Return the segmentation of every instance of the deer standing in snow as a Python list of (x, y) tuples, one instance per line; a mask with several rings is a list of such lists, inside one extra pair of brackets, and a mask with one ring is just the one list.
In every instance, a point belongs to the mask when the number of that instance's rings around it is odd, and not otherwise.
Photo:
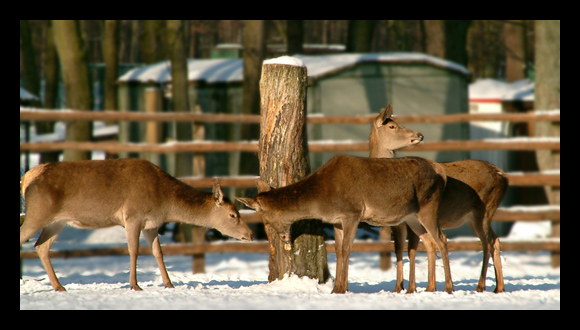
[(358, 225), (361, 221), (378, 226), (391, 226), (406, 222), (421, 237), (432, 236), (441, 253), (445, 267), (446, 281), (446, 290), (450, 294), (453, 290), (445, 236), (437, 223), (437, 210), (445, 184), (445, 173), (441, 166), (434, 162), (419, 157), (408, 157), (397, 159), (376, 159), (341, 155), (337, 155), (302, 180), (284, 187), (272, 189), (263, 181), (257, 180), (259, 194), (254, 198), (235, 198), (247, 206), (256, 210), (264, 223), (273, 227), (279, 234), (282, 241), (290, 242), (290, 227), (294, 222), (304, 219), (319, 219), (334, 226), (337, 258), (337, 270), (333, 293), (345, 293), (348, 287), (348, 260)]
[(119, 225), (125, 227), (130, 257), (130, 287), (137, 291), (141, 290), (137, 283), (136, 269), (140, 231), (144, 235), (157, 261), (164, 285), (169, 288), (173, 287), (166, 270), (158, 235), (158, 229), (164, 222), (182, 222), (202, 226), (211, 226), (225, 234), (245, 241), (254, 239), (252, 232), (242, 220), (234, 204), (225, 197), (217, 179), (214, 184), (212, 193), (198, 191), (166, 173), (158, 167), (147, 161), (138, 159), (117, 159), (113, 160), (64, 162), (42, 164), (32, 169), (25, 174), (21, 182), (21, 192), (25, 198), (26, 208), (26, 217), (20, 228), (20, 246), (37, 232), (43, 229), (35, 247), (55, 291), (66, 291), (57, 279), (49, 257), (50, 247), (66, 224), (81, 228), (101, 228)]
[[(466, 222), (481, 240), (483, 251), (483, 263), (479, 282), (476, 291), (480, 292), (485, 290), (485, 281), (490, 255), (492, 255), (495, 269), (496, 281), (495, 293), (505, 291), (500, 256), (500, 246), (499, 239), (491, 228), (491, 220), (507, 190), (508, 182), (504, 172), (496, 166), (486, 161), (475, 160), (453, 161), (439, 164), (444, 167), (447, 177), (447, 182), (441, 203), (439, 207), (439, 224), (443, 230), (459, 227)], [(371, 131), (369, 142), (371, 158), (395, 158), (395, 151), (415, 144), (414, 132), (398, 124), (391, 118), (393, 106), (389, 103), (375, 119)], [(392, 227), (397, 259), (397, 282), (394, 292), (400, 292), (403, 288), (402, 257), (407, 226), (403, 224)], [(408, 293), (416, 292), (415, 275), (415, 256), (419, 239), (413, 231), (409, 231), (409, 249), (410, 273)], [(429, 271), (427, 291), (435, 291), (435, 243), (426, 236), (424, 241), (428, 254)]]

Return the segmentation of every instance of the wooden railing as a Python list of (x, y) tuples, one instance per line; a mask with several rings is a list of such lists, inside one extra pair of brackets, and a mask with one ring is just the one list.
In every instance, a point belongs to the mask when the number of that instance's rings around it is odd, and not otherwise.
[[(20, 151), (51, 151), (67, 149), (82, 150), (102, 150), (110, 153), (131, 152), (173, 153), (184, 152), (218, 152), (241, 151), (258, 152), (257, 141), (235, 142), (209, 141), (153, 144), (137, 143), (126, 144), (115, 142), (48, 142), (20, 143)], [(259, 123), (260, 117), (255, 115), (173, 113), (103, 112), (60, 111), (20, 109), (20, 121), (76, 121), (80, 120), (133, 121), (192, 121), (198, 123)], [(404, 151), (493, 150), (560, 150), (560, 138), (523, 138), (491, 139), (475, 141), (428, 141)], [(395, 116), (398, 123), (454, 123), (474, 121), (503, 121), (532, 123), (540, 121), (560, 122), (560, 112), (537, 112), (522, 114), (471, 114), (404, 116)], [(203, 259), (203, 253), (243, 252), (269, 253), (268, 243), (263, 241), (249, 243), (233, 242), (182, 244), (171, 244), (162, 246), (164, 254), (191, 254)], [(492, 221), (531, 221), (550, 220), (555, 223), (560, 223), (560, 206), (524, 209), (499, 208)], [(560, 186), (560, 171), (553, 173), (508, 173), (511, 186)], [(502, 239), (502, 251), (517, 250), (544, 250), (559, 254), (560, 250), (560, 237), (554, 238), (523, 241), (513, 241)], [(341, 141), (310, 141), (309, 152), (335, 152), (368, 151), (368, 141), (347, 142)], [(82, 250), (60, 251), (51, 251), (51, 257), (77, 257), (107, 255), (128, 255), (126, 246)], [(338, 123), (359, 124), (369, 124), (375, 118), (376, 114), (364, 116), (330, 116), (310, 115), (306, 121), (310, 124)], [(353, 247), (353, 252), (394, 252), (394, 244), (389, 241), (356, 241)], [(257, 176), (221, 177), (221, 185), (232, 187), (254, 187)], [(450, 251), (465, 250), (481, 250), (481, 243), (476, 239), (471, 240), (450, 240), (448, 245)], [(213, 183), (214, 178), (192, 177), (180, 178), (194, 187), (210, 187)], [(260, 221), (253, 212), (242, 212), (243, 219), (250, 224)], [(37, 258), (36, 251), (20, 251), (20, 258)], [(334, 242), (327, 242), (327, 251), (334, 252)], [(140, 253), (152, 253), (148, 247), (141, 246)], [(422, 243), (418, 249), (424, 250)]]

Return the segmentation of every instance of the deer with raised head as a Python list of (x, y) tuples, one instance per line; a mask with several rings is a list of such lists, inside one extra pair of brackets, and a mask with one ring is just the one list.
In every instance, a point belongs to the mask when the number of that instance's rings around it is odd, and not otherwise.
[(49, 257), (50, 247), (66, 224), (81, 228), (101, 228), (119, 225), (125, 227), (130, 257), (130, 287), (137, 291), (141, 290), (137, 282), (136, 270), (140, 231), (144, 235), (157, 261), (164, 285), (169, 288), (173, 287), (166, 270), (157, 230), (166, 222), (180, 222), (215, 228), (224, 234), (244, 241), (253, 240), (253, 233), (242, 220), (235, 206), (224, 194), (217, 180), (214, 184), (212, 193), (199, 191), (171, 176), (158, 167), (145, 160), (135, 159), (116, 159), (112, 160), (59, 162), (39, 165), (26, 173), (21, 182), (21, 191), (25, 199), (26, 209), (26, 217), (20, 228), (20, 246), (38, 231), (43, 230), (35, 245), (37, 252), (55, 291), (66, 291), (56, 276)]
[[(474, 160), (459, 161), (440, 163), (444, 168), (447, 175), (447, 182), (439, 210), (438, 222), (442, 229), (449, 229), (458, 227), (467, 222), (470, 227), (481, 240), (483, 251), (483, 263), (479, 282), (476, 290), (480, 292), (485, 290), (485, 281), (490, 255), (492, 255), (495, 269), (496, 281), (495, 293), (505, 291), (500, 256), (500, 246), (499, 239), (491, 227), (491, 220), (507, 190), (508, 182), (504, 172), (496, 166), (486, 161)], [(392, 106), (390, 103), (376, 118), (373, 123), (369, 140), (370, 152), (370, 158), (395, 158), (395, 151), (409, 146), (414, 143), (405, 143), (413, 134), (392, 119)], [(405, 224), (392, 227), (397, 259), (397, 282), (394, 292), (400, 292), (403, 288), (402, 254), (404, 247), (405, 235), (408, 231), (410, 269), (408, 294), (416, 291), (415, 276), (415, 257), (419, 239), (413, 231), (409, 231)], [(428, 282), (427, 291), (435, 291), (435, 243), (426, 236), (424, 240), (428, 255)]]
[(281, 240), (289, 243), (291, 239), (290, 232), (291, 225), (295, 222), (304, 219), (319, 219), (334, 226), (337, 258), (337, 269), (333, 293), (345, 293), (348, 287), (348, 260), (358, 225), (361, 221), (378, 226), (392, 226), (406, 221), (420, 237), (432, 236), (440, 250), (445, 265), (446, 283), (446, 291), (450, 293), (453, 291), (445, 236), (437, 224), (437, 210), (446, 180), (444, 170), (436, 163), (419, 157), (408, 157), (397, 159), (375, 159), (342, 155), (337, 155), (302, 180), (284, 187), (272, 189), (263, 181), (257, 180), (259, 194), (254, 198), (235, 198), (240, 202), (257, 211), (263, 222), (271, 226), (279, 233)]

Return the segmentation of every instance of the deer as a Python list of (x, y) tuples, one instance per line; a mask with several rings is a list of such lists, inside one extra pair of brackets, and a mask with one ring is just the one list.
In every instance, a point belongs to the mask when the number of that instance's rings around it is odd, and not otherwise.
[[(445, 162), (439, 163), (445, 170), (447, 177), (447, 182), (439, 208), (438, 223), (442, 229), (449, 229), (458, 227), (467, 222), (470, 227), (481, 241), (483, 253), (483, 260), (480, 278), (476, 288), (477, 292), (485, 291), (485, 282), (490, 255), (492, 255), (495, 270), (496, 284), (495, 293), (505, 291), (500, 254), (500, 243), (499, 239), (491, 227), (491, 220), (506, 192), (509, 183), (505, 174), (500, 168), (489, 162), (480, 160), (461, 160), (463, 161)], [(395, 151), (417, 144), (412, 137), (419, 134), (402, 126), (394, 121), (392, 117), (393, 108), (390, 102), (373, 121), (369, 140), (370, 158), (395, 158)], [(407, 225), (403, 224), (392, 227), (397, 261), (397, 280), (394, 292), (400, 292), (404, 289), (403, 282), (402, 255), (404, 248), (405, 235), (408, 231), (408, 250), (410, 268), (408, 293), (416, 292), (415, 273), (415, 259), (419, 238), (414, 231), (407, 230)], [(426, 291), (435, 291), (435, 261), (434, 242), (427, 236), (423, 239), (428, 255), (428, 285)]]
[(417, 157), (408, 157), (392, 159), (358, 157), (347, 155), (336, 155), (302, 180), (286, 186), (273, 189), (264, 181), (257, 179), (258, 193), (255, 198), (236, 197), (236, 199), (258, 213), (262, 221), (275, 229), (283, 242), (291, 244), (290, 228), (294, 222), (305, 219), (318, 219), (333, 225), (335, 233), (335, 248), (337, 256), (337, 267), (334, 287), (331, 293), (345, 293), (348, 288), (348, 262), (358, 224), (362, 221), (374, 226), (391, 226), (406, 222), (421, 237), (432, 236), (442, 255), (446, 278), (445, 288), (448, 293), (453, 293), (453, 283), (451, 278), (445, 234), (441, 231), (437, 222), (437, 213), (446, 178), (443, 168), (435, 162)]
[(226, 235), (245, 241), (253, 241), (253, 233), (241, 218), (233, 203), (225, 196), (218, 179), (214, 181), (212, 192), (199, 191), (172, 176), (148, 161), (140, 159), (111, 159), (104, 160), (67, 161), (41, 164), (26, 172), (21, 181), (21, 192), (25, 198), (26, 212), (25, 219), (20, 228), (20, 246), (41, 229), (43, 230), (34, 246), (56, 292), (66, 291), (56, 276), (49, 257), (50, 248), (60, 232), (67, 224), (80, 228), (92, 229), (110, 227), (119, 225), (125, 228), (130, 258), (130, 288), (136, 291), (143, 290), (138, 286), (136, 271), (140, 232), (142, 232), (158, 264), (163, 282), (166, 288), (174, 287), (167, 273), (157, 230), (166, 222), (180, 222), (201, 226), (213, 227)]

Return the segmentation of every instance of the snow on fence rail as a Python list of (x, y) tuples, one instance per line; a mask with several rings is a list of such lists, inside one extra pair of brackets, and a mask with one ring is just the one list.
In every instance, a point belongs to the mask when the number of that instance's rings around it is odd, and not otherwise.
[[(260, 115), (231, 114), (221, 113), (195, 113), (179, 112), (157, 113), (110, 111), (86, 111), (54, 110), (20, 107), (20, 121), (79, 121), (83, 120), (88, 121), (102, 120), (107, 121), (163, 121), (167, 122), (178, 121), (187, 121), (203, 123), (260, 123)], [(393, 115), (394, 119), (401, 123), (455, 123), (475, 121), (498, 121), (521, 122), (554, 121), (560, 121), (560, 111), (539, 111), (528, 113), (506, 113), (472, 114), (424, 115)], [(347, 124), (370, 124), (377, 114), (345, 116), (328, 116), (321, 114), (315, 114), (307, 116), (307, 123), (312, 124), (338, 123)]]
[[(31, 151), (35, 152), (65, 150), (104, 151), (109, 153), (116, 154), (123, 152), (141, 152), (164, 153), (197, 152), (258, 152), (258, 141), (227, 142), (221, 141), (194, 141), (192, 142), (173, 142), (157, 144), (136, 143), (100, 142), (20, 142), (20, 151)], [(426, 142), (409, 147), (398, 152), (431, 151), (456, 151), (489, 150), (560, 150), (560, 138), (504, 138), (502, 139), (468, 140), (453, 140)], [(308, 143), (309, 152), (360, 152), (369, 151), (368, 141), (312, 141)]]
[[(185, 244), (173, 244), (163, 245), (163, 254), (195, 254), (199, 258), (203, 258), (202, 254), (209, 253), (239, 252), (258, 253), (269, 253), (269, 244), (263, 241), (251, 242), (229, 242), (224, 242)], [(560, 222), (560, 206), (517, 206), (515, 207), (499, 207), (492, 221), (542, 221), (549, 220)], [(560, 238), (553, 238), (526, 240), (517, 240), (501, 239), (501, 251), (545, 251), (560, 252)], [(56, 257), (68, 258), (77, 257), (119, 255), (128, 255), (128, 250), (126, 246), (76, 250), (51, 251), (51, 258)], [(390, 241), (356, 241), (353, 247), (353, 252), (394, 252), (394, 243)], [(450, 251), (481, 250), (481, 242), (476, 238), (471, 239), (453, 239), (448, 241), (448, 247)], [(256, 213), (250, 210), (241, 211), (242, 220), (248, 223), (257, 223), (261, 222)], [(20, 251), (20, 259), (38, 258), (36, 251)], [(146, 246), (141, 246), (139, 254), (151, 254), (150, 248)], [(329, 241), (327, 245), (328, 252), (335, 252), (333, 242)], [(425, 252), (424, 244), (420, 243), (419, 251)], [(21, 214), (21, 224), (25, 215)], [(195, 228), (199, 230), (207, 230), (203, 228)]]
[[(82, 150), (102, 150), (110, 153), (129, 152), (151, 152), (162, 153), (199, 152), (258, 151), (258, 141), (221, 142), (217, 141), (198, 141), (155, 144), (137, 143), (122, 144), (115, 142), (48, 142), (20, 143), (20, 151), (50, 151), (67, 149)], [(114, 112), (59, 111), (38, 109), (20, 108), (20, 121), (76, 121), (80, 120), (133, 121), (190, 121), (200, 123), (260, 123), (259, 115), (172, 113)], [(407, 149), (407, 151), (490, 150), (560, 150), (560, 138), (518, 138), (459, 141), (446, 141), (426, 142)], [(560, 110), (512, 114), (468, 114), (395, 116), (399, 123), (454, 123), (474, 121), (506, 121), (515, 122), (560, 121)], [(203, 259), (205, 253), (242, 252), (255, 252), (266, 253), (270, 250), (267, 242), (254, 242), (250, 243), (230, 242), (207, 243), (173, 244), (163, 246), (163, 254), (190, 254)], [(535, 221), (550, 220), (554, 223), (560, 223), (560, 206), (541, 206), (539, 207), (523, 207), (499, 208), (492, 221)], [(560, 186), (560, 171), (536, 173), (508, 173), (510, 185), (525, 186)], [(560, 237), (522, 241), (501, 239), (502, 250), (506, 251), (510, 250), (551, 251), (560, 255)], [(314, 141), (309, 143), (309, 152), (335, 152), (368, 151), (368, 141)], [(51, 251), (51, 257), (75, 257), (117, 255), (128, 255), (127, 246), (114, 247), (82, 250)], [(326, 123), (367, 124), (372, 122), (376, 114), (362, 116), (336, 116), (310, 115), (307, 119), (308, 123), (322, 124)], [(390, 241), (356, 241), (353, 247), (353, 252), (394, 252), (394, 244)], [(221, 177), (221, 185), (232, 187), (254, 187), (257, 176)], [(450, 240), (448, 246), (450, 251), (467, 250), (481, 250), (481, 244), (476, 238), (467, 240)], [(180, 179), (195, 187), (210, 187), (213, 183), (214, 178), (187, 177)], [(260, 222), (255, 213), (243, 211), (242, 217), (247, 223)], [(20, 258), (37, 258), (36, 251), (20, 251)], [(141, 245), (139, 254), (151, 254), (150, 248)], [(334, 242), (327, 242), (327, 251), (334, 252)], [(200, 267), (193, 272), (203, 271), (203, 260)], [(425, 251), (421, 242), (418, 250)], [(200, 262), (194, 262), (194, 267), (199, 266)], [(21, 215), (21, 224), (25, 215)], [(206, 230), (201, 227), (194, 230)]]
[[(560, 187), (560, 172), (551, 172), (516, 172), (506, 173), (511, 186), (547, 186)], [(260, 176), (248, 175), (243, 176), (221, 177), (220, 178), (221, 185), (226, 187), (243, 188), (251, 188), (256, 186), (255, 180)], [(198, 177), (181, 177), (180, 179), (195, 188), (207, 188), (212, 186), (215, 179), (214, 178), (202, 177), (196, 176)]]
[[(234, 142), (214, 141), (175, 142), (154, 144), (142, 143), (94, 142), (58, 142), (20, 142), (20, 150), (36, 152), (64, 150), (103, 151), (114, 154), (129, 152), (175, 153), (184, 152), (258, 152), (258, 141), (240, 141)], [(60, 120), (65, 121), (85, 120), (130, 121), (191, 121), (199, 123), (259, 123), (259, 115), (179, 113), (150, 113), (105, 111), (101, 112), (71, 111), (67, 110), (62, 111), (20, 108), (20, 121)], [(474, 140), (455, 140), (424, 142), (401, 151), (402, 152), (427, 151), (460, 151), (483, 150), (560, 150), (560, 138), (513, 138)], [(542, 112), (511, 114), (468, 114), (395, 116), (398, 122), (405, 123), (455, 123), (471, 121), (506, 121), (517, 122), (560, 121), (560, 111)], [(309, 152), (351, 152), (368, 151), (368, 141), (310, 141)], [(308, 123), (328, 123), (367, 124), (372, 122), (376, 114), (363, 116), (334, 116), (312, 115), (308, 116)]]

